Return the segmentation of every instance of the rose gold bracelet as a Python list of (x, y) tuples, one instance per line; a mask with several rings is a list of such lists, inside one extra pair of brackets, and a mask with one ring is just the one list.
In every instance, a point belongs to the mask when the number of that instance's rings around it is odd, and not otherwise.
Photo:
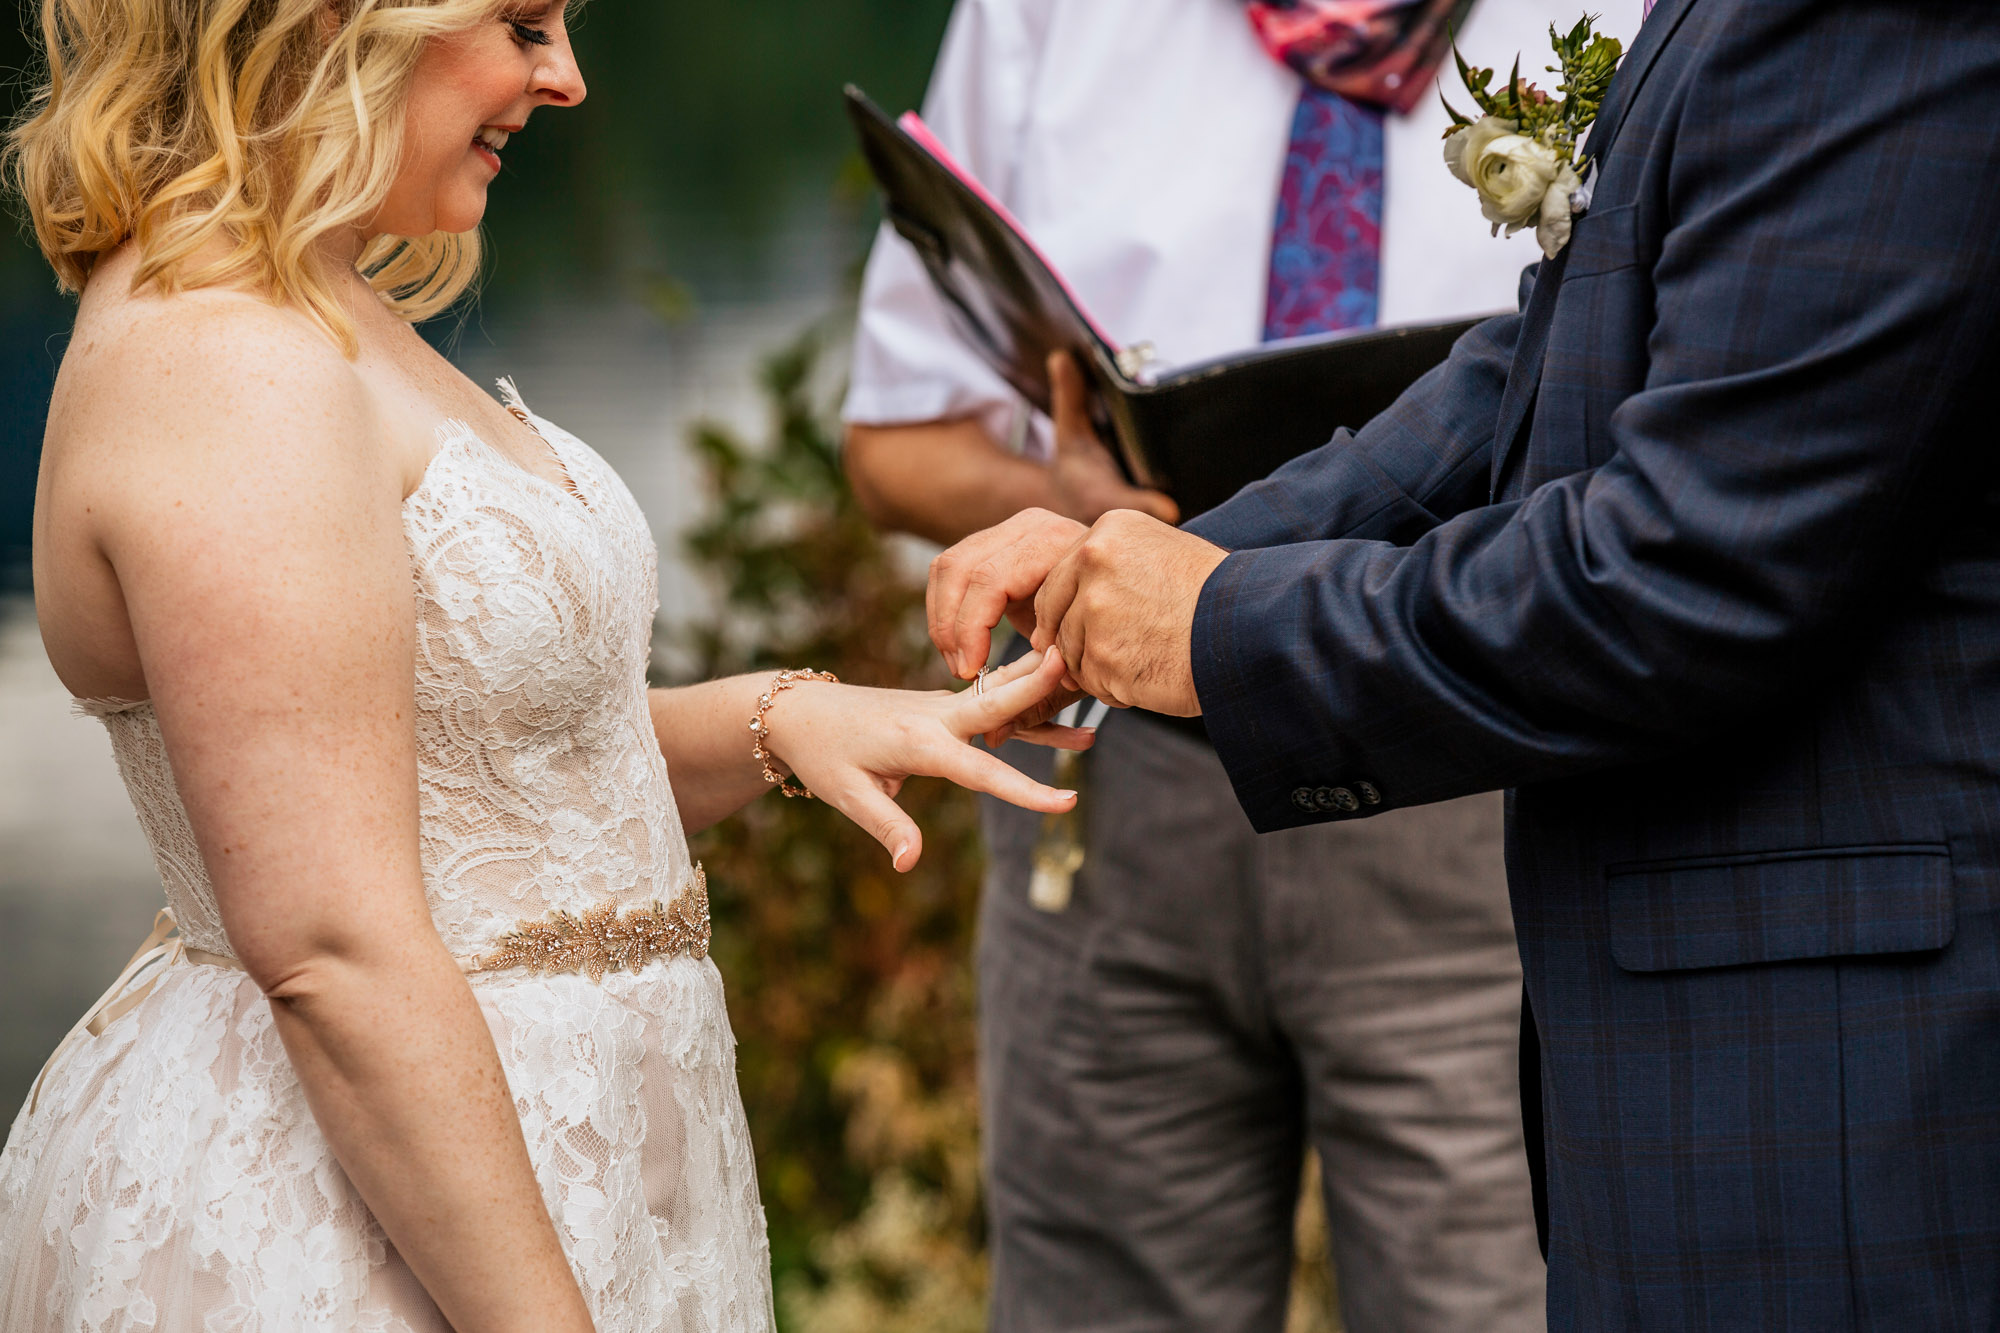
[(813, 800), (813, 795), (802, 783), (795, 787), (773, 767), (773, 757), (765, 745), (770, 733), (766, 716), (776, 695), (802, 680), (812, 680), (838, 684), (836, 674), (808, 669), (789, 669), (779, 671), (768, 688), (759, 698), (756, 712), (748, 725), (753, 737), (753, 758), (762, 765), (762, 776), (768, 783), (775, 784), (786, 797), (802, 797)]

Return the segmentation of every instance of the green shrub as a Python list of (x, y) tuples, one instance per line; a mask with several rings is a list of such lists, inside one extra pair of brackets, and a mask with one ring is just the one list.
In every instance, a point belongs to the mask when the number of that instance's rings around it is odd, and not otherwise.
[[(769, 1220), (781, 1323), (796, 1333), (979, 1333), (985, 1323), (987, 1276), (981, 1211), (971, 958), (981, 859), (974, 798), (942, 782), (911, 781), (900, 799), (924, 830), (923, 860), (908, 876), (897, 876), (875, 841), (822, 804), (767, 796), (694, 840), (711, 882), (715, 957), (727, 980), (742, 1085)], [(935, 688), (950, 682), (924, 630), (922, 573), (871, 528), (850, 496), (839, 466), (834, 412), (813, 393), (823, 339), (812, 330), (767, 362), (762, 382), (772, 409), (769, 439), (755, 445), (716, 425), (699, 427), (692, 438), (712, 490), (713, 512), (688, 538), (688, 556), (717, 592), (718, 613), (680, 636), (695, 678), (788, 666), (818, 666), (859, 684)], [(1299, 1253), (1288, 1333), (1337, 1333), (1316, 1177), (1309, 1167), (1298, 1220)]]
[[(896, 875), (880, 845), (823, 804), (768, 796), (694, 840), (713, 887), (714, 954), (728, 981), (743, 1093), (757, 1152), (784, 1323), (814, 1332), (978, 1329), (984, 1325), (985, 1277), (980, 1212), (971, 954), (980, 861), (975, 803), (966, 793), (922, 778), (906, 785), (900, 799), (924, 830), (923, 859), (909, 875)], [(695, 677), (807, 665), (875, 686), (944, 687), (948, 678), (924, 631), (920, 572), (868, 526), (840, 475), (833, 412), (813, 395), (822, 338), (811, 331), (767, 363), (762, 381), (772, 407), (770, 438), (755, 445), (716, 425), (698, 427), (692, 439), (712, 489), (713, 511), (688, 538), (689, 557), (718, 593), (718, 614), (680, 636)]]

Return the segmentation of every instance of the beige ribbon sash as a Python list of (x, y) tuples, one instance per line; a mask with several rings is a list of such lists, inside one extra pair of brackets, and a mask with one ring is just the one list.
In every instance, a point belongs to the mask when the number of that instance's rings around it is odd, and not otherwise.
[(89, 1036), (99, 1035), (113, 1022), (138, 1005), (154, 990), (166, 966), (198, 951), (187, 949), (177, 933), (178, 926), (170, 908), (163, 908), (157, 913), (151, 932), (104, 993), (88, 1009), (57, 1046), (37, 1076), (29, 1101), (29, 1114), (34, 1114), (43, 1083), (77, 1043)]

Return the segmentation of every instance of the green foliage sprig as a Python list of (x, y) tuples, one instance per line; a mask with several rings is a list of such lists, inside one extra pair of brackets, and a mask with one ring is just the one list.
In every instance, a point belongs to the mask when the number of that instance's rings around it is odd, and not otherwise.
[[(1575, 165), (1577, 144), (1598, 114), (1624, 50), (1620, 40), (1594, 32), (1598, 15), (1586, 13), (1566, 35), (1550, 25), (1550, 38), (1558, 63), (1544, 68), (1560, 76), (1556, 96), (1522, 81), (1518, 56), (1505, 84), (1493, 91), (1494, 69), (1471, 66), (1453, 43), (1453, 54), (1462, 82), (1481, 113), (1512, 123), (1514, 131), (1537, 139), (1555, 150), (1561, 163)], [(1472, 126), (1473, 122), (1439, 94), (1453, 122), (1445, 137)]]

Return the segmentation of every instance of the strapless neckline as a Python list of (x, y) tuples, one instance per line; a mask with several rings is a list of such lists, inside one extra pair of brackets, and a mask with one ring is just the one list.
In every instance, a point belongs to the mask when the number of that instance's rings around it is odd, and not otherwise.
[[(571, 460), (560, 444), (561, 431), (544, 430), (542, 420), (527, 408), (509, 376), (498, 380), (505, 405), (546, 444), (566, 480), (560, 484), (520, 464), (486, 439), (462, 417), (443, 417), (433, 429), (437, 445), (427, 460), (417, 484), (400, 502), (400, 512), (407, 518), (413, 505), (423, 503), (441, 471), (440, 461), (456, 447), (470, 445), (496, 467), (550, 491), (564, 504), (579, 506), (586, 514), (597, 516), (599, 507), (585, 494)], [(71, 695), (70, 702), (73, 714), (101, 719), (150, 707), (153, 700)]]

